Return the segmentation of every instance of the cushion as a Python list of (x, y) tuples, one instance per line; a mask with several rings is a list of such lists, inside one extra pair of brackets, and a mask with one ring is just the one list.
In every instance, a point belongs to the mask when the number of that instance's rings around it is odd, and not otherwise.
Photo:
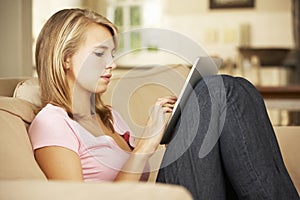
[(45, 176), (39, 167), (34, 158), (33, 152), (29, 138), (27, 134), (27, 129), (28, 123), (32, 121), (35, 115), (36, 107), (30, 103), (24, 100), (15, 98), (7, 97), (0, 97), (0, 119), (1, 123), (0, 130), (0, 141), (2, 141), (0, 147), (0, 179), (39, 179), (46, 180)]
[(37, 106), (41, 106), (39, 83), (38, 82), (38, 78), (35, 77), (24, 81), (21, 81), (16, 87), (14, 92), (13, 97), (19, 98), (27, 101)]

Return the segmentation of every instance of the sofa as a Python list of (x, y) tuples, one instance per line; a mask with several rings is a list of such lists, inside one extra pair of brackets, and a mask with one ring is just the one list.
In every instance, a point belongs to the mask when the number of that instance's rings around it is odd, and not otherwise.
[[(0, 82), (0, 139), (1, 143), (0, 148), (0, 199), (4, 199), (8, 200), (12, 199), (45, 200), (62, 199), (66, 200), (70, 199), (74, 200), (85, 199), (108, 199), (112, 200), (117, 199), (147, 199), (151, 200), (156, 199), (192, 199), (190, 193), (182, 186), (154, 183), (155, 177), (146, 182), (123, 182), (113, 183), (109, 182), (93, 183), (89, 183), (65, 181), (51, 181), (47, 180), (34, 158), (34, 156), (27, 133), (28, 126), (35, 116), (37, 108), (33, 99), (36, 94), (29, 93), (25, 92), (26, 100), (22, 96), (22, 86), (28, 83), (21, 84), (26, 78), (16, 79), (12, 78), (10, 79), (2, 78)], [(29, 85), (30, 90), (36, 89), (36, 79), (29, 79)], [(16, 95), (15, 88), (19, 86), (20, 90)], [(153, 172), (154, 177), (157, 172)]]
[[(151, 172), (149, 181), (136, 183), (129, 182), (111, 183), (86, 183), (55, 181), (51, 181), (47, 180), (34, 158), (29, 139), (27, 135), (27, 129), (36, 114), (39, 94), (37, 80), (36, 78), (0, 78), (0, 118), (1, 122), (0, 131), (0, 135), (2, 143), (0, 146), (0, 199), (88, 199), (97, 199), (101, 198), (118, 199), (139, 199), (142, 197), (144, 199), (191, 199), (190, 193), (184, 188), (180, 186), (164, 184), (154, 183), (157, 173), (155, 170), (160, 163), (163, 153), (164, 146), (159, 147), (162, 149), (161, 155), (150, 161), (150, 165), (154, 170)], [(173, 66), (172, 69), (168, 68), (161, 69), (148, 69), (145, 77), (145, 71), (135, 70), (130, 70), (124, 71), (120, 70), (116, 72), (106, 96), (103, 97), (105, 102), (109, 103), (124, 115), (125, 120), (128, 120), (134, 131), (138, 131), (144, 122), (148, 113), (148, 107), (154, 102), (157, 97), (172, 94), (178, 94), (180, 88), (183, 83), (188, 70), (185, 66)], [(300, 153), (300, 127), (274, 127), (286, 167), (299, 193), (300, 193)], [(123, 85), (129, 85), (140, 84), (141, 77), (145, 81), (146, 76), (146, 83), (139, 87), (132, 86), (132, 91), (129, 95), (124, 92)], [(116, 97), (116, 93), (127, 98), (128, 105), (118, 104), (112, 100)], [(161, 78), (155, 81), (150, 77), (165, 77), (166, 73), (171, 80), (160, 83)], [(140, 106), (139, 102), (144, 102)], [(174, 83), (174, 77), (177, 83)], [(173, 70), (171, 74), (169, 70)]]

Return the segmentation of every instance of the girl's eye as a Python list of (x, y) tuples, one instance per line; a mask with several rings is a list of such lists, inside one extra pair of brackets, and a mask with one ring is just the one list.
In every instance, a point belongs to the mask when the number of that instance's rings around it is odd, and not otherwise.
[(94, 52), (94, 54), (98, 57), (102, 57), (104, 54), (105, 53), (99, 52)]

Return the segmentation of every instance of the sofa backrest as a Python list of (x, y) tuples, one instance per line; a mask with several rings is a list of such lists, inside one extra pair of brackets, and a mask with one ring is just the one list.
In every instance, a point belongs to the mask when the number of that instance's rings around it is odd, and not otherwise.
[(21, 99), (9, 97), (0, 97), (0, 139), (1, 143), (0, 148), (0, 179), (39, 179), (46, 180), (45, 176), (39, 167), (35, 160), (30, 142), (27, 133), (27, 129), (28, 125), (32, 120), (34, 118), (37, 107), (26, 101)]
[(138, 134), (142, 132), (148, 119), (150, 111), (158, 98), (173, 95), (178, 96), (190, 70), (190, 66), (181, 64), (175, 65), (165, 65), (146, 68), (116, 69), (113, 76), (108, 89), (102, 96), (103, 101), (111, 106), (119, 112), (134, 133)]
[(29, 79), (25, 77), (22, 78), (0, 78), (0, 96), (5, 96), (12, 97), (14, 93), (16, 87), (20, 82)]

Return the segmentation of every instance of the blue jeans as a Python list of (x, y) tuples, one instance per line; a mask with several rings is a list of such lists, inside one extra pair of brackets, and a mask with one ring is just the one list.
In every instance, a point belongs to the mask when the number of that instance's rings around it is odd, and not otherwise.
[(187, 188), (192, 194), (194, 199), (214, 200), (227, 199), (268, 199), (273, 200), (278, 199), (283, 200), (287, 199), (291, 200), (300, 199), (284, 165), (277, 141), (262, 98), (253, 85), (244, 79), (218, 75), (207, 77), (198, 83), (182, 111), (181, 117), (174, 131), (174, 137), (167, 147), (156, 182), (181, 185)]

